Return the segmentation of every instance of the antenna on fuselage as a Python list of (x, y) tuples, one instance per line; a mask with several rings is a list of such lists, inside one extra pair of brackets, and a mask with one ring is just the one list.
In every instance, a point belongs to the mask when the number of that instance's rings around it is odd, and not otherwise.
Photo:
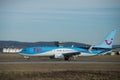
[(70, 46), (73, 47), (74, 47), (74, 45)]

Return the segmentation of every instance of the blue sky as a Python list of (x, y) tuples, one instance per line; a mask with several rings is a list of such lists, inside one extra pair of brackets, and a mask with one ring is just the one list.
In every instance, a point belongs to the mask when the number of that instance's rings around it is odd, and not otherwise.
[(107, 34), (113, 29), (117, 29), (117, 33), (116, 35), (114, 44), (120, 44), (120, 0), (0, 0), (0, 40), (7, 40), (24, 41), (28, 42), (45, 41), (63, 41), (63, 42), (67, 41), (71, 41), (84, 43), (91, 44), (96, 44), (100, 43)]

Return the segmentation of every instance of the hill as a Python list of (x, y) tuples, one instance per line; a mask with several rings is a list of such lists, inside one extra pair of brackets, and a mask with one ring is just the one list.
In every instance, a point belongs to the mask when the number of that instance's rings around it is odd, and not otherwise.
[[(62, 44), (57, 41), (49, 42), (26, 42), (12, 41), (0, 41), (0, 48), (9, 47), (23, 48), (28, 47), (41, 46), (59, 46), (60, 43), (60, 45)], [(68, 46), (81, 47), (88, 47), (91, 46), (83, 43), (71, 42), (64, 42), (63, 41), (62, 46)]]

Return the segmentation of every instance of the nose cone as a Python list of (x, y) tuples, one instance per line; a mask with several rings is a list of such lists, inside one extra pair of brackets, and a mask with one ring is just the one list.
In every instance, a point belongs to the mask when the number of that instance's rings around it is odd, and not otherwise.
[(23, 49), (23, 50), (19, 52), (19, 54), (24, 55), (26, 53), (26, 49)]
[(24, 51), (24, 49), (19, 52), (19, 53), (23, 53)]

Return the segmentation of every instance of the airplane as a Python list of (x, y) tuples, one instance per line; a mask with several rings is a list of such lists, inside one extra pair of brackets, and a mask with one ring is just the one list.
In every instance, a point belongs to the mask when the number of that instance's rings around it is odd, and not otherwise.
[(76, 47), (63, 47), (65, 46), (59, 47), (30, 47), (26, 48), (19, 52), (19, 54), (24, 56), (25, 58), (29, 58), (31, 56), (48, 56), (48, 57), (57, 59), (57, 58), (59, 59), (70, 60), (70, 58), (77, 55), (82, 56), (92, 56), (101, 54), (105, 54), (112, 51), (112, 46), (114, 38), (116, 31), (117, 30), (112, 30), (102, 42), (103, 43), (101, 43), (97, 45), (93, 45), (88, 48)]

